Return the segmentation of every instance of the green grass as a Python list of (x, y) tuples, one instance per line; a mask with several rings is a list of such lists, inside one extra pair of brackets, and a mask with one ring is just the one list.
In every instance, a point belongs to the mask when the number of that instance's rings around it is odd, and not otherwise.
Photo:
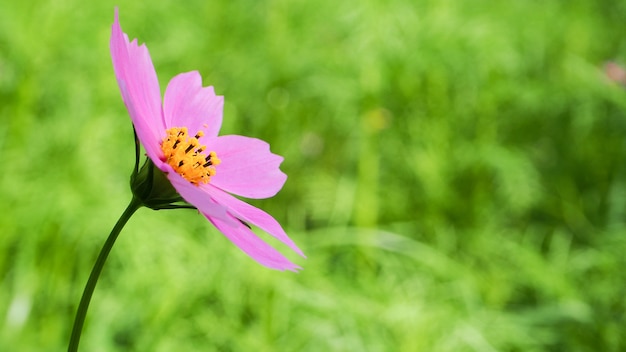
[[(154, 5), (121, 5), (120, 18), (124, 31), (148, 45), (163, 89), (175, 74), (196, 69), (226, 100), (223, 134), (241, 134), (269, 140), (273, 151), (286, 157), (282, 169), (290, 176), (283, 190), (273, 199), (250, 201), (276, 217), (309, 258), (290, 257), (305, 268), (298, 274), (269, 271), (248, 258), (194, 211), (139, 211), (124, 229), (109, 258), (91, 304), (81, 344), (83, 351), (618, 351), (626, 350), (626, 133), (626, 90), (606, 79), (601, 68), (607, 59), (626, 63), (626, 2), (592, 1), (361, 1), (237, 1), (161, 1)], [(89, 5), (74, 0), (5, 2), (0, 7), (0, 250), (0, 351), (64, 351), (79, 298), (101, 244), (130, 199), (128, 183), (134, 156), (131, 126), (113, 75), (108, 44), (115, 3), (100, 1)]]

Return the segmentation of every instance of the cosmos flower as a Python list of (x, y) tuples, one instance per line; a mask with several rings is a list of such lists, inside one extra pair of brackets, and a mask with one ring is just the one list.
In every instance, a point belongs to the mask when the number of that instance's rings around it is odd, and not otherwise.
[(298, 267), (252, 232), (248, 224), (253, 224), (271, 235), (304, 257), (303, 253), (287, 235), (278, 222), (269, 214), (238, 199), (230, 193), (247, 198), (265, 198), (274, 196), (282, 187), (287, 177), (279, 168), (283, 158), (270, 152), (269, 144), (258, 139), (235, 135), (217, 136), (222, 123), (223, 97), (215, 95), (213, 87), (203, 87), (200, 74), (196, 71), (182, 73), (172, 78), (167, 86), (162, 103), (157, 76), (146, 45), (138, 45), (136, 38), (131, 42), (121, 28), (116, 8), (110, 43), (113, 66), (123, 99), (133, 123), (138, 139), (145, 148), (150, 166), (168, 182), (182, 199), (192, 205), (240, 249), (261, 264), (272, 269), (297, 271)]
[(612, 81), (620, 84), (626, 88), (626, 69), (615, 62), (610, 61), (605, 63), (604, 68), (605, 73), (608, 78)]

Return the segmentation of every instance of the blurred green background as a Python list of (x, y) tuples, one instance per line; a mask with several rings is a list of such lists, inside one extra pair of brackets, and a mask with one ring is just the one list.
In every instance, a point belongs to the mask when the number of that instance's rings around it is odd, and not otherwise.
[[(89, 311), (81, 345), (86, 351), (625, 351), (626, 322), (626, 91), (603, 74), (606, 60), (626, 61), (626, 1), (480, 1), (476, 0), (308, 1), (167, 1), (121, 4), (120, 19), (124, 31), (149, 47), (162, 87), (178, 72), (195, 70), (226, 99), (223, 134), (241, 134), (269, 140), (273, 151), (286, 157), (282, 169), (290, 176), (282, 192), (272, 199), (250, 202), (274, 215), (309, 258), (289, 257), (305, 268), (298, 274), (270, 271), (247, 257), (194, 211), (139, 211), (124, 229), (107, 262)], [(0, 331), (0, 351), (64, 351), (79, 298), (100, 247), (130, 198), (128, 182), (134, 159), (131, 125), (115, 81), (108, 46), (115, 2), (27, 1), (0, 4)]]

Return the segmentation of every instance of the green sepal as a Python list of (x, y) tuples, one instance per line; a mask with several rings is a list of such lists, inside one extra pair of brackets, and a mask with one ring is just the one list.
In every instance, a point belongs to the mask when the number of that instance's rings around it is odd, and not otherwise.
[(186, 202), (177, 192), (169, 180), (164, 172), (157, 168), (148, 156), (141, 168), (139, 168), (140, 152), (140, 143), (134, 130), (135, 148), (135, 166), (130, 179), (130, 186), (134, 197), (140, 201), (142, 205), (155, 210), (188, 208), (195, 209), (195, 207)]
[(134, 196), (141, 201), (143, 205), (154, 210), (167, 209), (190, 208), (195, 208), (184, 200), (178, 193), (172, 185), (165, 173), (156, 167), (150, 158), (146, 158), (145, 162), (139, 171), (131, 175), (130, 185)]

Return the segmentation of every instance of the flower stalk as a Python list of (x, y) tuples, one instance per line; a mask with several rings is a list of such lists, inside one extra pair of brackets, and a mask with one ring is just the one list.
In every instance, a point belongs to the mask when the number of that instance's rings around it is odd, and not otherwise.
[(73, 352), (77, 351), (83, 327), (87, 312), (94, 290), (107, 258), (119, 234), (130, 218), (143, 204), (138, 198), (133, 197), (131, 201), (116, 223), (102, 248), (94, 265), (82, 295), (77, 311), (68, 348), (68, 352)]

